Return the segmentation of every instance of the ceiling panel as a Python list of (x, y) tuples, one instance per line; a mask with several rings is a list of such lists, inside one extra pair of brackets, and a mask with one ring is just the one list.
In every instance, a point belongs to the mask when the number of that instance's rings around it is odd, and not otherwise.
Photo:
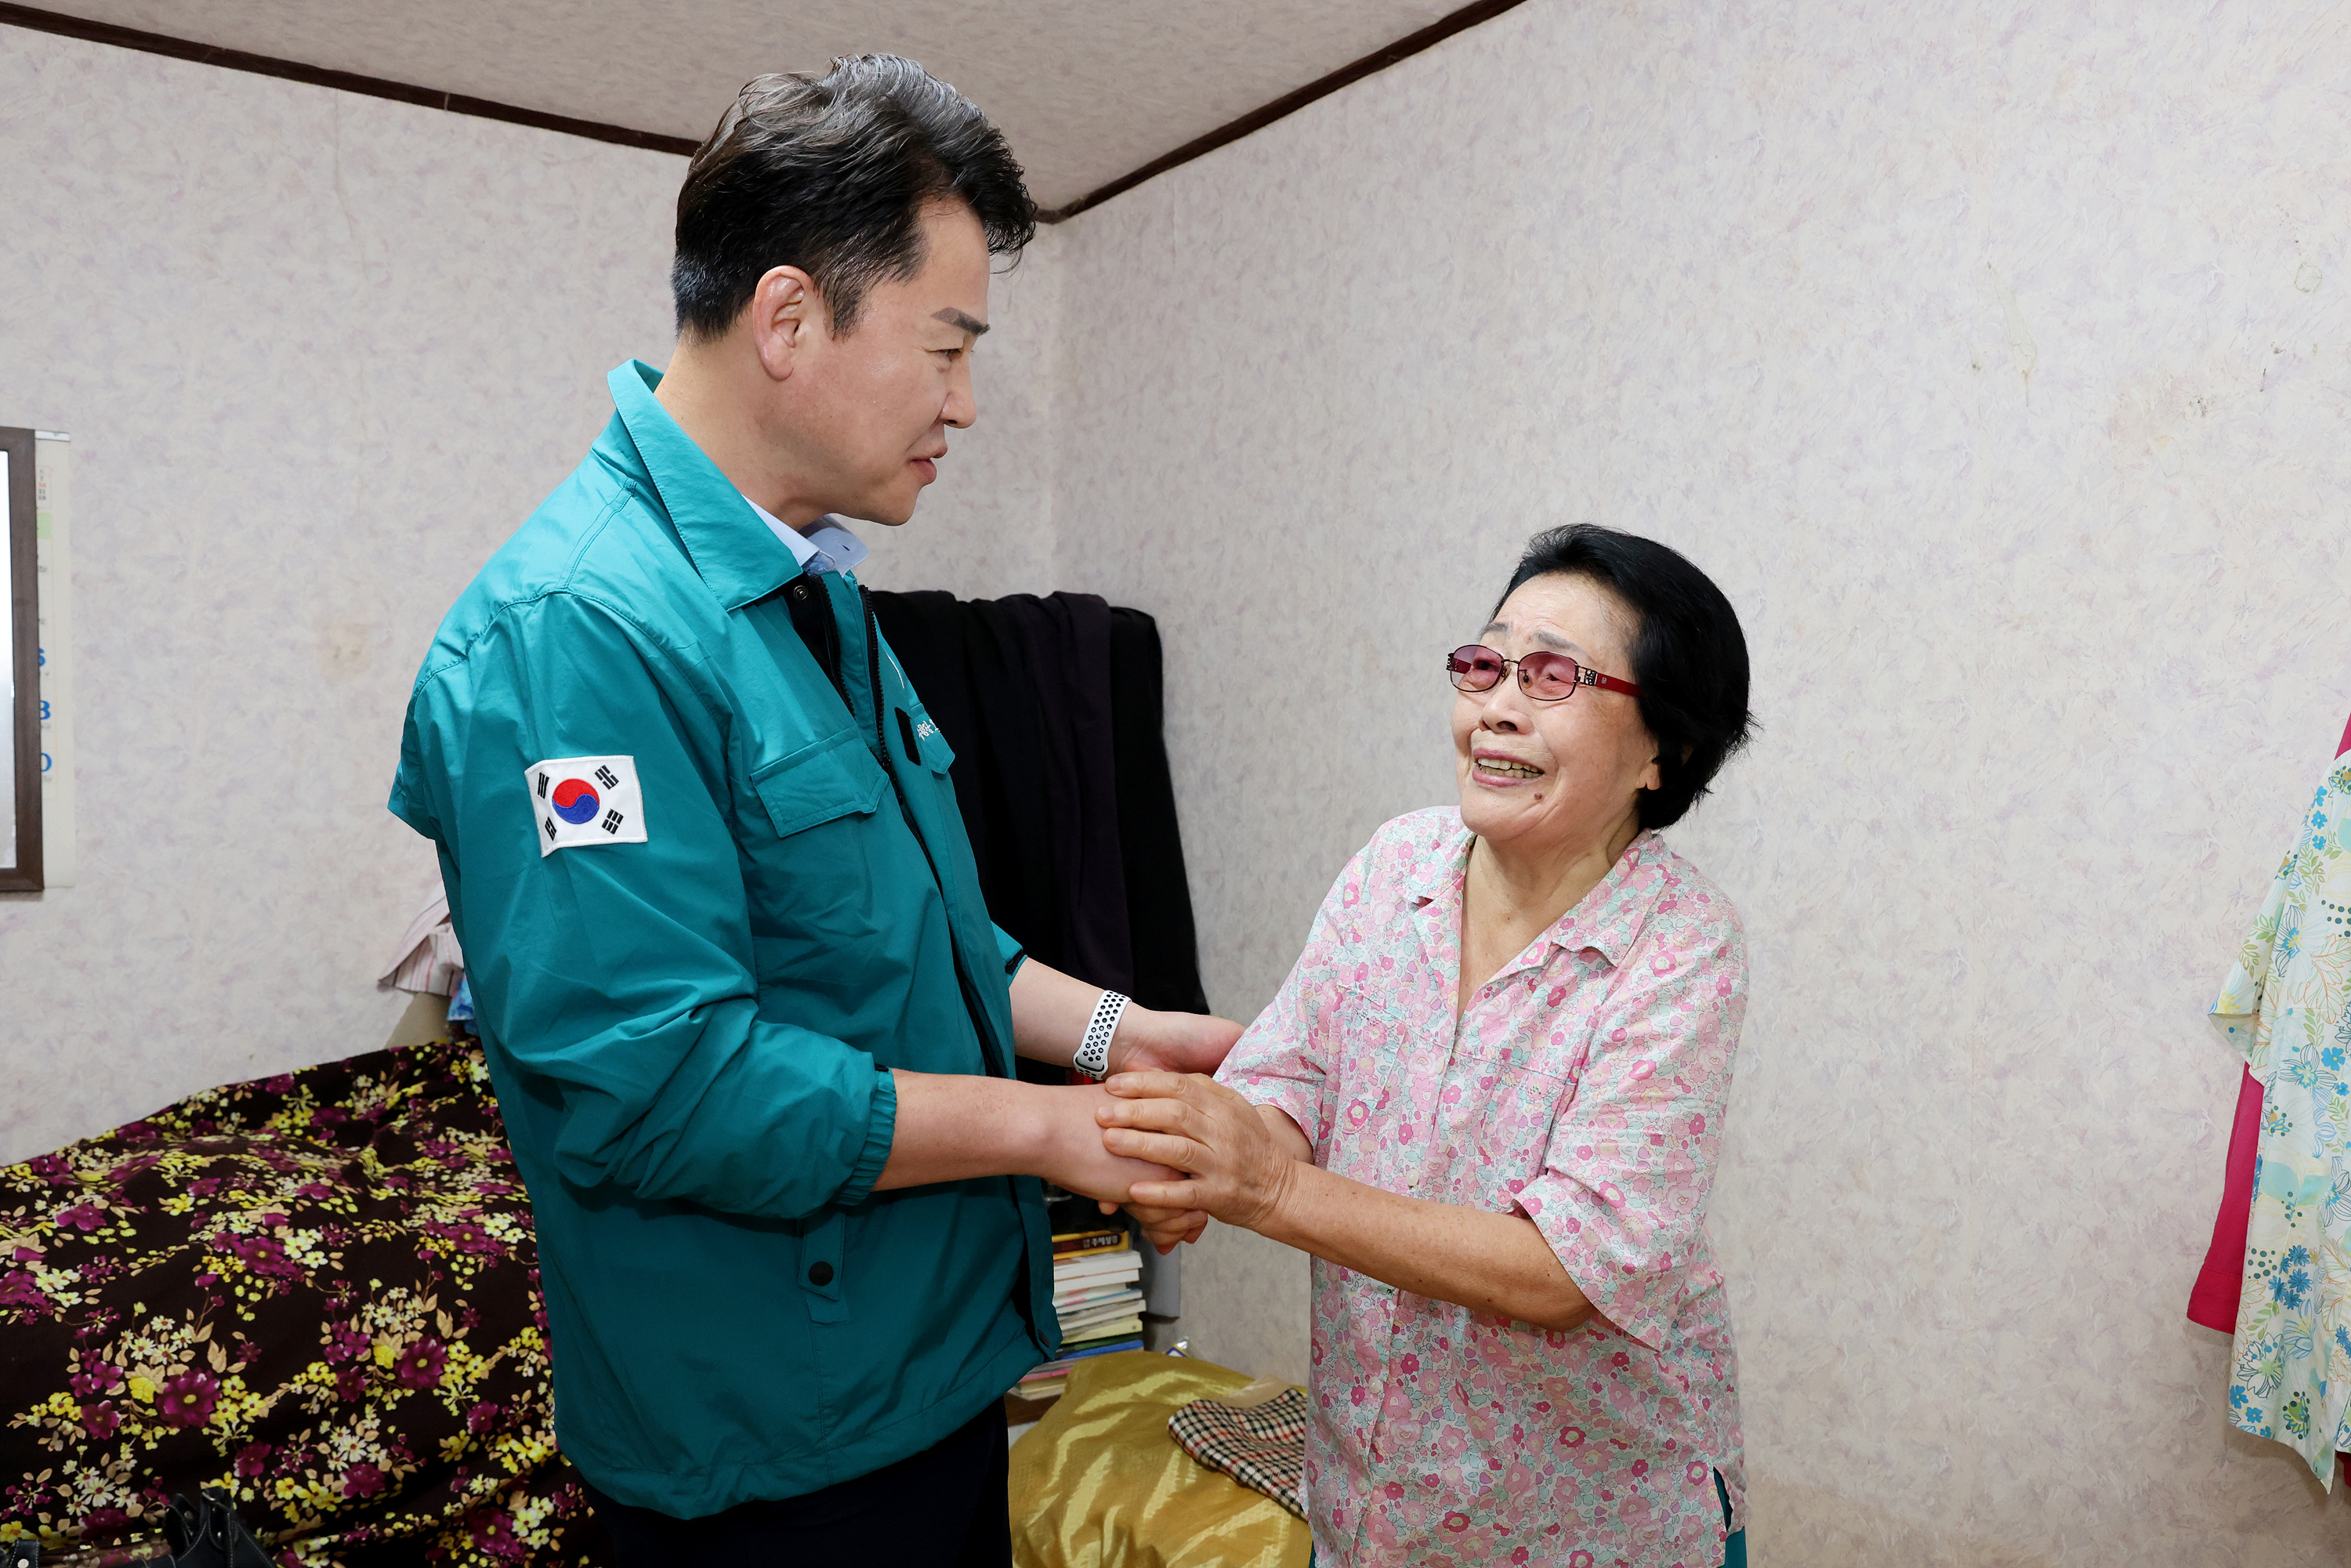
[(1388, 0), (807, 0), (783, 5), (739, 0), (66, 0), (45, 9), (172, 37), (571, 117), (699, 141), (745, 79), (768, 70), (821, 70), (834, 55), (886, 50), (916, 58), (981, 106), (1008, 134), (1041, 206), (1057, 208), (1170, 151), (1436, 21), (1459, 5)]

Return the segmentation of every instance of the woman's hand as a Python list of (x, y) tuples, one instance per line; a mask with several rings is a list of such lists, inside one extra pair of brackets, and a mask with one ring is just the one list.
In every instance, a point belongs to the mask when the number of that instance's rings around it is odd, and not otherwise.
[[(1279, 1212), (1300, 1162), (1277, 1141), (1251, 1102), (1204, 1075), (1130, 1071), (1102, 1084), (1109, 1096), (1095, 1111), (1104, 1148), (1113, 1155), (1174, 1166), (1189, 1176), (1135, 1182), (1130, 1199), (1145, 1209), (1202, 1212), (1227, 1223), (1262, 1230)], [(1161, 1216), (1158, 1233), (1146, 1229), (1156, 1246), (1175, 1222)]]
[[(1242, 1024), (1217, 1016), (1146, 1009), (1129, 1004), (1110, 1047), (1110, 1072), (1214, 1073), (1243, 1031)], [(1180, 1243), (1195, 1241), (1204, 1230), (1210, 1216), (1199, 1210), (1127, 1205), (1147, 1241), (1164, 1256)], [(1104, 1205), (1103, 1213), (1113, 1212), (1113, 1206)]]

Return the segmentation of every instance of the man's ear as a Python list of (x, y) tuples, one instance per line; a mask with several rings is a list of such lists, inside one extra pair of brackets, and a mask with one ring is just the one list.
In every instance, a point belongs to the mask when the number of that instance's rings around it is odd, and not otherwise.
[(778, 382), (790, 378), (799, 357), (810, 345), (813, 335), (823, 331), (827, 318), (821, 297), (810, 277), (799, 268), (787, 266), (771, 268), (760, 277), (745, 309), (744, 324), (753, 348), (768, 375)]

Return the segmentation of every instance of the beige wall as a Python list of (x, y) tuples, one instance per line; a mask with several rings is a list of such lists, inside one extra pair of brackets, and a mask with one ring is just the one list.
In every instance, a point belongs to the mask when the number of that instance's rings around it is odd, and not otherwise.
[(950, 432), (950, 451), (913, 521), (896, 529), (860, 524), (858, 530), (873, 553), (859, 576), (875, 588), (893, 590), (944, 589), (968, 598), (1050, 591), (1060, 585), (1055, 575), (1051, 424), (1060, 408), (1052, 371), (1059, 308), (1057, 231), (1048, 229), (1010, 267), (1001, 262), (990, 289), (989, 329), (971, 361), (979, 418), (967, 432)]
[[(1438, 653), (1475, 628), (1530, 531), (1583, 517), (1655, 535), (1687, 550), (1740, 605), (1754, 654), (1762, 737), (1675, 840), (1741, 904), (1752, 939), (1754, 993), (1713, 1218), (1741, 1339), (1759, 1564), (2317, 1564), (2351, 1557), (2351, 1498), (2325, 1499), (2283, 1450), (2225, 1431), (2225, 1343), (2180, 1319), (2211, 1218), (2237, 1068), (2201, 1021), (2347, 708), (2351, 176), (2339, 112), (2351, 63), (2340, 7), (2304, 4), (1612, 5), (1537, 1), (1074, 220), (1063, 228), (1054, 505), (1061, 582), (1151, 609), (1168, 633), (1171, 734), (1213, 1001), (1245, 1016), (1268, 1000), (1337, 866), (1389, 814), (1450, 796)], [(1195, 1254), (1186, 1328), (1210, 1356), (1302, 1375), (1305, 1270), (1294, 1254), (1228, 1236)]]
[[(1477, 623), (1527, 532), (1577, 517), (1650, 532), (1692, 552), (1740, 604), (1756, 655), (1762, 740), (1676, 839), (1741, 903), (1754, 944), (1755, 995), (1713, 1222), (1742, 1336), (1758, 1563), (2316, 1564), (2351, 1552), (2351, 1500), (2323, 1500), (2281, 1451), (2223, 1431), (2225, 1344), (2179, 1320), (2214, 1197), (2235, 1069), (2199, 1021), (2351, 698), (2343, 662), (2350, 199), (2337, 113), (2351, 47), (2320, 5), (1600, 5), (1539, 0), (1053, 231), (1001, 287), (980, 369), (985, 409), (912, 530), (876, 538), (875, 582), (983, 593), (1068, 586), (1151, 609), (1167, 635), (1173, 748), (1213, 1000), (1245, 1016), (1270, 996), (1331, 875), (1379, 821), (1449, 791), (1435, 654)], [(381, 805), (413, 663), (447, 601), (601, 425), (608, 366), (666, 354), (666, 216), (678, 162), (0, 28), (0, 421), (74, 432), (80, 625), (81, 885), (0, 904), (0, 1159), (38, 1151), (212, 1082), (375, 1045), (398, 1009), (371, 981), (432, 867)], [(1186, 1326), (1206, 1354), (1301, 1374), (1304, 1268), (1279, 1248), (1219, 1232), (1191, 1255)]]
[[(113, 1125), (202, 1087), (380, 1046), (405, 999), (373, 988), (390, 946), (438, 880), (429, 848), (384, 810), (409, 683), (442, 613), (488, 554), (579, 460), (611, 413), (603, 375), (625, 357), (667, 360), (669, 221), (684, 160), (0, 27), (0, 422), (73, 434), (78, 601), (79, 876), (74, 888), (0, 898), (0, 1159), (19, 1158)], [(902, 540), (877, 540), (877, 580), (991, 593), (1038, 585), (1049, 554), (1042, 434), (1021, 434), (1043, 405), (1046, 313), (1013, 308), (1021, 286), (1050, 303), (1033, 267), (1008, 278), (979, 375), (991, 420), (958, 441), (922, 521), (928, 556), (908, 564)]]

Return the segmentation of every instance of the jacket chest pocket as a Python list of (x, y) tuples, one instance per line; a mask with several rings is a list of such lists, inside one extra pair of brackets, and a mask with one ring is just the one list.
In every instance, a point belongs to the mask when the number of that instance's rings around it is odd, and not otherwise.
[[(752, 888), (755, 936), (814, 951), (833, 950), (880, 932), (887, 912), (875, 895), (876, 887), (893, 885), (904, 872), (875, 820), (890, 793), (888, 779), (855, 731), (843, 728), (754, 769), (747, 782), (758, 804), (745, 803), (742, 847)], [(757, 831), (760, 816), (774, 833), (772, 840)]]
[(788, 838), (839, 818), (871, 816), (889, 787), (886, 778), (854, 731), (844, 730), (810, 744), (754, 771), (749, 780), (778, 837)]
[(941, 779), (946, 778), (956, 757), (938, 727), (919, 706), (893, 707), (892, 712), (907, 756)]
[(957, 815), (956, 799), (950, 771), (956, 756), (937, 725), (918, 708), (912, 710), (901, 707), (893, 712), (908, 756), (930, 779), (944, 810), (950, 819)]
[(956, 755), (944, 734), (917, 702), (892, 708), (888, 722), (900, 743), (899, 774), (929, 852), (931, 866), (959, 914), (985, 917), (986, 903), (968, 839), (966, 834), (951, 770)]

